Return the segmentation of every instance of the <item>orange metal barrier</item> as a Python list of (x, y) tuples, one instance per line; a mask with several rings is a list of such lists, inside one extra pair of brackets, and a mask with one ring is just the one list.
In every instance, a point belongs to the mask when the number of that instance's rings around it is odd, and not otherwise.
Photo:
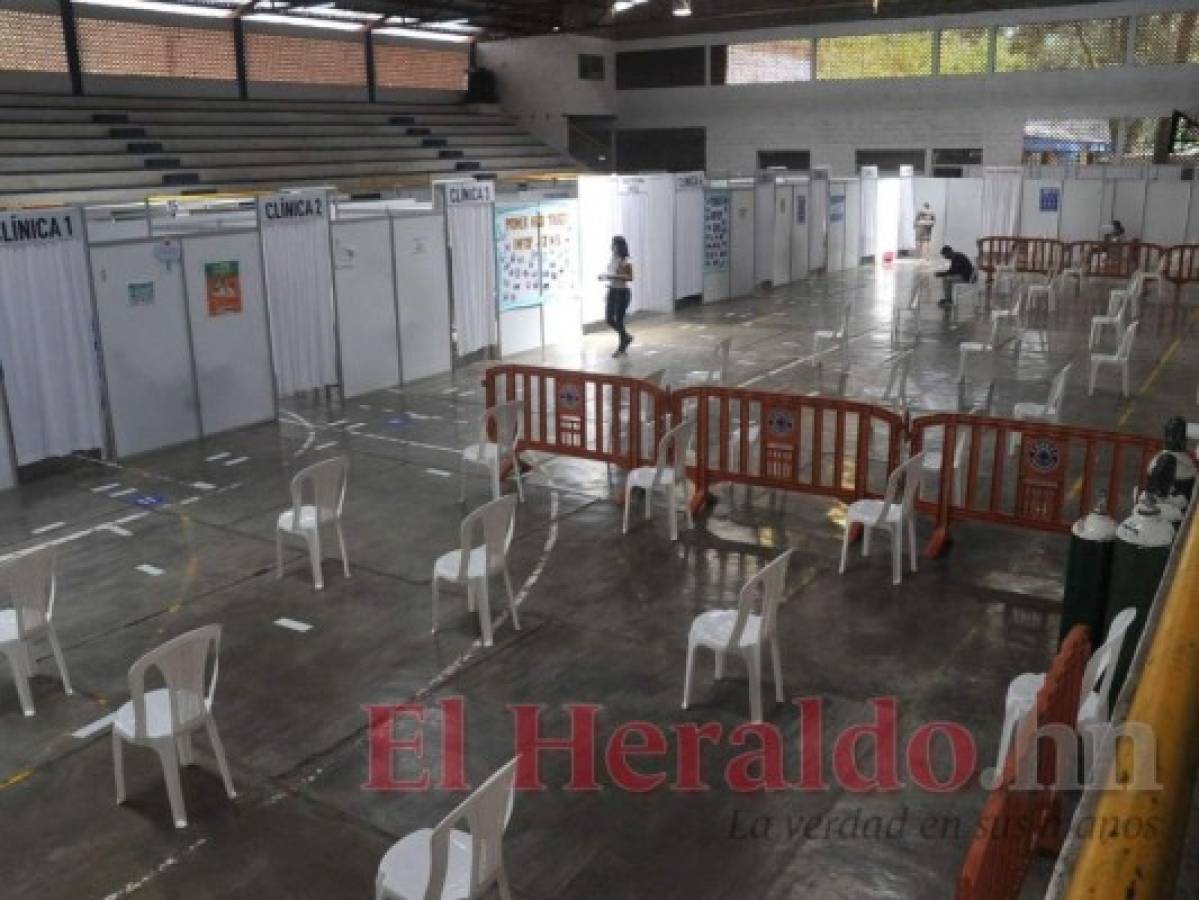
[(672, 401), (675, 417), (693, 416), (697, 424), (694, 466), (696, 506), (703, 503), (710, 485), (728, 482), (827, 496), (846, 501), (883, 494), (888, 475), (900, 462), (905, 418), (884, 407), (829, 397), (800, 395), (704, 385), (674, 391)]
[(1074, 264), (1079, 265), (1086, 278), (1129, 279), (1138, 268), (1149, 272), (1155, 270), (1162, 255), (1167, 250), (1158, 245), (1139, 242), (1079, 241), (1066, 245), (1068, 256)]
[(1199, 283), (1199, 244), (1185, 244), (1163, 249), (1163, 277), (1168, 281), (1174, 284), (1176, 301), (1183, 284), (1190, 283)]
[(1107, 512), (1118, 520), (1131, 508), (1133, 486), (1143, 487), (1150, 459), (1163, 447), (1160, 439), (1091, 429), (954, 413), (929, 415), (912, 420), (909, 431), (912, 452), (930, 451), (925, 468), (938, 474), (936, 502), (920, 501), (919, 508), (935, 517), (935, 530), (926, 552), (931, 558), (941, 555), (949, 540), (949, 529), (953, 521), (970, 519), (1057, 532), (1068, 531), (1072, 523), (1091, 509), (1101, 491), (1107, 495)]
[(519, 399), (525, 403), (519, 448), (597, 460), (630, 469), (654, 460), (657, 444), (666, 430), (666, 415), (670, 409), (670, 392), (642, 379), (588, 372), (512, 364), (496, 364), (487, 369), (484, 381), (487, 406)]
[(1052, 271), (1059, 265), (1065, 245), (1055, 239), (1043, 238), (1028, 238), (1016, 236), (991, 236), (978, 239), (978, 267), (989, 275), (994, 273), (998, 265), (1006, 263), (1014, 258), (1017, 271), (1047, 273)]
[[(989, 795), (958, 881), (956, 900), (1017, 900), (1032, 859), (1038, 851), (1058, 852), (1062, 835), (1061, 795), (1058, 788), (1057, 748), (1053, 740), (1026, 730), (1022, 735), (1018, 730), (1015, 745), (1004, 765), (1000, 783)], [(1091, 650), (1088, 630), (1079, 624), (1070, 631), (1056, 655), (1036, 700), (1036, 729), (1052, 725), (1075, 727), (1084, 672)], [(1035, 753), (1037, 789), (1021, 789), (1016, 783), (1017, 760), (1026, 759), (1028, 754)]]

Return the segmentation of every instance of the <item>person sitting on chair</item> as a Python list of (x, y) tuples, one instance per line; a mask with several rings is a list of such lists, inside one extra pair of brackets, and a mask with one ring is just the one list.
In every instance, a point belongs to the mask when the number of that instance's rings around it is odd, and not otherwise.
[(952, 246), (946, 245), (941, 248), (941, 256), (951, 262), (948, 269), (935, 273), (937, 277), (943, 279), (943, 299), (938, 302), (938, 306), (947, 307), (952, 306), (953, 285), (960, 283), (969, 283), (974, 274), (974, 267), (970, 260), (965, 254), (953, 250)]

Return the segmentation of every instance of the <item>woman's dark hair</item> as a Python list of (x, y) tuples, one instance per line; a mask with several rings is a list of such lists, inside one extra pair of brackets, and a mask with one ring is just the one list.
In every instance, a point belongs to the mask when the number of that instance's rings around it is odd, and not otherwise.
[(1117, 219), (1113, 219), (1113, 227), (1118, 231), (1123, 232), (1124, 230), (1122, 223)]
[(612, 242), (616, 255), (622, 259), (628, 258), (630, 254), (626, 239), (622, 236), (613, 236)]

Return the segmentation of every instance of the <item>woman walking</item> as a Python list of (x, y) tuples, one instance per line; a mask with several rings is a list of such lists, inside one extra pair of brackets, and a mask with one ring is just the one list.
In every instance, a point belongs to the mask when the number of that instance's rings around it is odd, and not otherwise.
[(629, 287), (633, 280), (633, 268), (626, 240), (621, 235), (612, 238), (612, 255), (606, 271), (600, 278), (608, 284), (606, 303), (606, 323), (619, 334), (618, 349), (613, 353), (613, 357), (623, 356), (634, 339), (624, 327), (624, 321), (631, 299), (631, 291)]

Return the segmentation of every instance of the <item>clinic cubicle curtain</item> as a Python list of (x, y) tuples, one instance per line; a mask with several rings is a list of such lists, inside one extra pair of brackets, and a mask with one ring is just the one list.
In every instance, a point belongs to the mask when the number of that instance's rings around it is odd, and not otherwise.
[[(0, 244), (0, 352), (18, 465), (25, 465), (44, 459), (104, 447), (100, 388), (85, 250), (81, 239), (67, 240), (42, 240), (12, 245)], [(78, 235), (77, 212), (60, 214), (71, 217)]]
[(1018, 230), (1022, 187), (1022, 168), (996, 168), (984, 169), (982, 216), (982, 236), (1018, 234)]
[(451, 253), (451, 270), (454, 310), (454, 323), (457, 335), (459, 355), (466, 355), (496, 343), (494, 219), (493, 205), (489, 204), (459, 204), (448, 209), (447, 223)]

